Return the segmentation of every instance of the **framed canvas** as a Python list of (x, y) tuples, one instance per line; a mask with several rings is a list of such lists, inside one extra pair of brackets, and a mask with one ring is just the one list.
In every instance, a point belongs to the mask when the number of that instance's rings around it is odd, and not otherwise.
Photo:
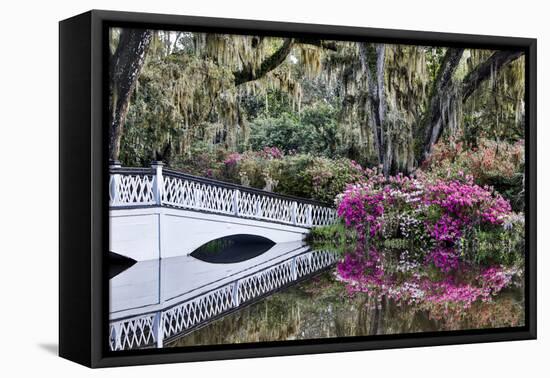
[(90, 367), (99, 367), (529, 339), (536, 338), (536, 43), (534, 39), (103, 11), (95, 10), (60, 22), (60, 192), (59, 355)]

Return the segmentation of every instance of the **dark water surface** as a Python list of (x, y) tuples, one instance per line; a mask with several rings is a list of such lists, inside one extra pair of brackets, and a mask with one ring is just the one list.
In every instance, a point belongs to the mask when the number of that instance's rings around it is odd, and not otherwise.
[[(415, 255), (401, 250), (379, 252), (359, 248), (355, 252), (343, 254), (337, 268), (333, 265), (328, 271), (319, 268), (313, 269), (310, 273), (323, 272), (278, 291), (276, 283), (262, 277), (253, 285), (274, 285), (265, 298), (214, 320), (170, 342), (164, 346), (186, 346), (312, 339), (475, 329), (499, 328), (524, 325), (524, 294), (521, 285), (511, 285), (485, 301), (477, 300), (470, 306), (464, 307), (425, 303), (421, 306), (417, 303), (396, 302), (382, 294), (378, 298), (361, 291), (353, 293), (346, 291), (351, 288), (336, 278), (336, 270), (341, 280), (343, 271), (372, 279), (378, 289), (392, 282), (384, 279), (390, 277), (393, 269), (417, 269), (420, 264), (408, 263), (402, 258)], [(135, 263), (114, 254), (110, 254), (111, 268), (111, 312), (126, 311), (148, 304), (156, 305), (161, 298), (184, 301), (207, 290), (208, 285), (218, 286), (235, 279), (259, 272), (279, 263), (284, 265), (286, 260), (307, 252), (310, 247), (299, 242), (276, 244), (266, 238), (250, 235), (234, 235), (213, 240), (197, 249), (189, 256)], [(354, 253), (369, 257), (364, 259), (345, 261)], [(336, 257), (337, 252), (330, 250)], [(273, 280), (282, 279), (272, 276)]]
[(310, 339), (337, 337), (408, 333), (451, 330), (520, 326), (524, 324), (524, 313), (523, 290), (517, 288), (505, 290), (488, 303), (475, 303), (472, 307), (460, 314), (432, 314), (427, 311), (420, 311), (412, 306), (400, 306), (390, 300), (385, 300), (378, 306), (372, 306), (367, 295), (360, 293), (351, 297), (346, 294), (342, 284), (333, 280), (333, 273), (327, 272), (295, 286), (274, 294), (263, 300), (209, 324), (171, 343), (167, 346), (180, 346), (203, 345)]

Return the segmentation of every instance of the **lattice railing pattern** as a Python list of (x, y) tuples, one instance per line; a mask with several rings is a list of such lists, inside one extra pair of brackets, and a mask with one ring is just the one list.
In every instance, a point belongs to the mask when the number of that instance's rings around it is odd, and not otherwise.
[(228, 285), (218, 289), (169, 309), (162, 313), (162, 324), (164, 328), (163, 334), (165, 338), (173, 336), (215, 317), (227, 311), (235, 306), (234, 299), (234, 285)]
[(236, 308), (246, 305), (261, 297), (269, 294), (297, 280), (313, 274), (334, 264), (338, 258), (336, 253), (329, 251), (314, 251), (299, 255), (247, 276), (160, 312), (150, 313), (126, 319), (112, 321), (110, 325), (110, 346), (112, 350), (121, 350), (141, 348), (155, 344), (162, 345), (162, 340), (188, 332), (201, 325)]
[(319, 225), (329, 225), (335, 223), (337, 217), (336, 210), (332, 208), (314, 205), (312, 209), (312, 222), (314, 226)]
[(247, 218), (271, 221), (303, 227), (309, 227), (328, 225), (334, 223), (336, 216), (336, 210), (311, 201), (276, 195), (243, 187), (198, 178), (182, 174), (168, 173), (164, 175), (162, 169), (155, 165), (154, 174), (132, 174), (132, 169), (127, 168), (113, 171), (111, 177), (110, 206), (165, 205), (180, 208), (198, 210)]
[(129, 206), (148, 205), (155, 204), (155, 196), (153, 188), (153, 184), (154, 176), (150, 175), (130, 175), (114, 174), (110, 176), (110, 206)]
[(239, 303), (245, 303), (258, 297), (275, 290), (297, 279), (293, 271), (294, 259), (292, 259), (270, 268), (240, 280), (238, 286), (238, 295)]
[(295, 266), (297, 279), (309, 275), (327, 267), (333, 264), (337, 261), (337, 254), (333, 252), (329, 251), (317, 251), (310, 253), (301, 255), (296, 257), (295, 261), (296, 267)]
[(154, 344), (156, 340), (155, 328), (154, 324), (156, 313), (147, 314), (115, 322), (111, 322), (110, 327), (109, 343), (111, 350), (123, 350), (134, 349)]
[(218, 187), (201, 183), (174, 177), (164, 176), (163, 179), (164, 186), (162, 196), (162, 203), (176, 207), (210, 211), (211, 212), (226, 214), (235, 214), (234, 203), (234, 191), (223, 187)]

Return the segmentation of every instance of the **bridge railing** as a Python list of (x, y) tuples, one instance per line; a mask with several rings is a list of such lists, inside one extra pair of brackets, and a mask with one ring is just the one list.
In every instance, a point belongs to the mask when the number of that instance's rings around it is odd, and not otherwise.
[(308, 252), (293, 257), (218, 287), (206, 293), (198, 295), (183, 302), (159, 311), (145, 313), (121, 319), (114, 319), (110, 321), (109, 343), (111, 350), (122, 350), (135, 349), (153, 346), (163, 347), (164, 343), (188, 333), (238, 308), (246, 306), (282, 288), (320, 272), (336, 263), (338, 259), (338, 254), (334, 252), (321, 250)]
[(124, 168), (119, 165), (111, 165), (110, 172), (110, 206), (114, 208), (154, 205), (196, 210), (247, 218), (265, 220), (306, 227), (322, 226), (334, 223), (336, 216), (335, 209), (327, 204), (303, 198), (281, 195), (275, 193), (191, 175), (164, 168), (162, 163), (156, 162), (149, 168)]

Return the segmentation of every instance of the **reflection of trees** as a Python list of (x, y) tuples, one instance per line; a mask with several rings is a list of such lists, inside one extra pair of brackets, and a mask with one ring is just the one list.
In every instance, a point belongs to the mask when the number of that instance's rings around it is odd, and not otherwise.
[(385, 296), (382, 300), (364, 293), (348, 296), (340, 283), (334, 281), (331, 274), (327, 273), (300, 285), (272, 295), (262, 301), (231, 314), (173, 342), (170, 346), (225, 344), (252, 342), (374, 335), (379, 334), (394, 334), (449, 330), (499, 327), (523, 324), (523, 294), (521, 290), (502, 294), (491, 303), (476, 303), (468, 310), (456, 316), (452, 314), (437, 320), (427, 311), (411, 305), (399, 304)]

